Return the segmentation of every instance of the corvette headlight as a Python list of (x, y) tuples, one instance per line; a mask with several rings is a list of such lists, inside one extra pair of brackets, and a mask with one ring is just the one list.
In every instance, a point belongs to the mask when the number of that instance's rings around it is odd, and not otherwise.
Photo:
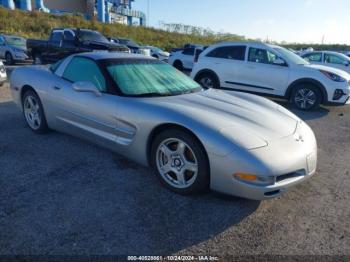
[(347, 80), (338, 75), (324, 70), (320, 70), (321, 73), (323, 74), (328, 78), (333, 81), (338, 82), (344, 82)]

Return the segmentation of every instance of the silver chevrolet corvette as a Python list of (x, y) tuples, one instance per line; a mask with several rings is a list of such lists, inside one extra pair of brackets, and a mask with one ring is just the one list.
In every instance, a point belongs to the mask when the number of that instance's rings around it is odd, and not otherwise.
[(15, 70), (11, 78), (11, 89), (14, 100), (20, 108), (29, 127), (36, 133), (43, 133), (51, 129), (80, 137), (110, 149), (143, 165), (151, 166), (164, 186), (179, 194), (191, 194), (205, 191), (210, 189), (224, 193), (251, 199), (263, 200), (278, 196), (293, 186), (309, 178), (315, 173), (317, 158), (317, 146), (315, 137), (308, 125), (286, 109), (269, 100), (253, 95), (236, 92), (228, 92), (212, 89), (204, 90), (195, 82), (169, 65), (154, 59), (138, 55), (111, 53), (89, 53), (73, 55), (47, 68), (39, 67), (22, 67)]

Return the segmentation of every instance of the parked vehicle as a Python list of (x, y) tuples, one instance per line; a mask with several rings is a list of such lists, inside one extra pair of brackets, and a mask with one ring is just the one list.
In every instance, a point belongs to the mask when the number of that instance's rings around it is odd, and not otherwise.
[(259, 43), (221, 43), (212, 46), (207, 49), (199, 56), (199, 60), (195, 65), (191, 75), (193, 79), (199, 82), (204, 88), (221, 88), (231, 90), (237, 90), (282, 97), (287, 99), (299, 109), (308, 110), (315, 108), (321, 104), (331, 103), (340, 104), (350, 103), (350, 86), (349, 88), (350, 75), (342, 70), (319, 65), (311, 65), (305, 60), (284, 48), (278, 46)]
[(18, 36), (10, 35), (0, 34), (0, 59), (5, 59), (6, 64), (11, 65), (15, 64), (17, 62), (23, 62), (27, 60), (28, 60), (27, 50), (26, 45), (26, 39), (23, 38)]
[(314, 52), (310, 52), (302, 55), (302, 57), (310, 63), (313, 64), (326, 65), (326, 66), (335, 68), (343, 70), (349, 73), (350, 73), (350, 57), (340, 53), (328, 51), (316, 51)]
[(200, 85), (169, 65), (156, 59), (138, 55), (117, 53), (98, 52), (73, 55), (48, 69), (33, 67), (23, 67), (15, 70), (11, 78), (11, 88), (13, 99), (21, 109), (28, 125), (35, 133), (43, 133), (49, 128), (87, 139), (111, 149), (138, 163), (153, 167), (162, 184), (174, 192), (181, 194), (192, 194), (205, 191), (209, 188), (225, 193), (252, 199), (267, 199), (278, 196), (292, 187), (311, 177), (315, 173), (317, 160), (317, 149), (315, 136), (307, 124), (287, 110), (271, 101), (254, 95), (210, 89), (205, 91)]
[(171, 49), (171, 53), (178, 52), (176, 51), (181, 51), (188, 48), (194, 48), (201, 47), (202, 45), (188, 43), (187, 45), (186, 43), (183, 47), (177, 48), (173, 48)]
[(144, 46), (144, 48), (146, 48), (150, 49), (150, 53), (152, 57), (159, 59), (159, 60), (167, 62), (169, 58), (170, 55), (171, 54), (157, 47), (151, 46)]
[(102, 35), (99, 32), (85, 29), (53, 29), (48, 41), (40, 40), (28, 39), (27, 44), (28, 52), (33, 59), (34, 64), (43, 64), (56, 62), (72, 54), (84, 52), (100, 51), (121, 52), (126, 52), (129, 50), (123, 45), (112, 43)]
[(0, 59), (0, 86), (2, 86), (5, 82), (6, 80), (7, 82), (7, 75), (5, 67), (2, 61)]
[(151, 51), (149, 48), (143, 47), (142, 47), (131, 39), (121, 38), (109, 38), (112, 42), (124, 45), (128, 47), (130, 49), (131, 53), (139, 54), (149, 56), (151, 56)]
[(202, 48), (198, 46), (191, 46), (175, 52), (171, 53), (169, 58), (168, 63), (176, 68), (181, 71), (186, 70), (192, 70), (194, 63), (195, 54), (195, 50)]

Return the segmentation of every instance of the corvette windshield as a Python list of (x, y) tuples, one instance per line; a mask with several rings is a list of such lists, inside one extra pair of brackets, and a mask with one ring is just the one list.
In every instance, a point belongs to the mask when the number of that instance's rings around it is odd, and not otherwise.
[(182, 73), (166, 63), (150, 60), (134, 60), (132, 61), (127, 61), (123, 62), (117, 61), (109, 61), (107, 64), (107, 70), (123, 94), (130, 96), (169, 96), (195, 92), (200, 91), (201, 89), (200, 85)]

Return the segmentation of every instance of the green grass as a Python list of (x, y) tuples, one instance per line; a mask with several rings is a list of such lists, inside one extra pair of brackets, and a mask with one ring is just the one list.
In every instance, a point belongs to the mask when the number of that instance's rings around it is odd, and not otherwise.
[(53, 15), (37, 12), (24, 12), (20, 10), (9, 10), (4, 8), (0, 8), (0, 31), (4, 33), (14, 34), (29, 38), (47, 39), (52, 28), (62, 27), (65, 28), (74, 27), (91, 29), (96, 30), (102, 33), (106, 36), (113, 37), (125, 37), (130, 38), (143, 45), (152, 45), (160, 47), (166, 50), (169, 50), (174, 47), (178, 47), (182, 46), (186, 43), (200, 43), (206, 45), (225, 40), (236, 41), (244, 40), (242, 36), (226, 35), (218, 37), (217, 35), (207, 36), (182, 34), (178, 33), (173, 33), (155, 29), (117, 24), (106, 24), (100, 23), (95, 20), (88, 21), (79, 15)]
[[(197, 34), (185, 34), (169, 32), (157, 29), (123, 25), (119, 24), (106, 24), (100, 23), (95, 20), (90, 21), (85, 19), (80, 15), (53, 15), (37, 12), (24, 12), (20, 10), (10, 10), (0, 7), (0, 32), (18, 35), (29, 38), (47, 39), (52, 28), (62, 27), (65, 28), (74, 27), (91, 29), (96, 30), (109, 37), (123, 37), (130, 38), (143, 45), (152, 45), (160, 47), (166, 50), (176, 47), (180, 47), (187, 43), (195, 43), (207, 45), (222, 41), (240, 41), (249, 40), (242, 36), (231, 34), (209, 34), (205, 36)], [(346, 45), (324, 45), (302, 44), (282, 44), (285, 46), (298, 50), (302, 48), (312, 47), (316, 50), (329, 50), (350, 51), (350, 46)]]

